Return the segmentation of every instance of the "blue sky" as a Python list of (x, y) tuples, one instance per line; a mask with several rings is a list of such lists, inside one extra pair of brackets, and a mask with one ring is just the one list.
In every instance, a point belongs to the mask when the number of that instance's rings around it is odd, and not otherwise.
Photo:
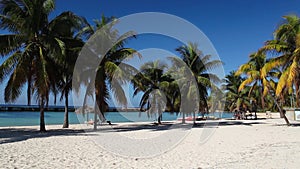
[[(87, 18), (91, 23), (93, 19), (101, 18), (100, 15), (120, 17), (139, 12), (162, 12), (172, 14), (187, 20), (195, 25), (204, 32), (213, 44), (218, 53), (221, 60), (225, 63), (224, 68), (226, 74), (232, 70), (236, 70), (238, 66), (246, 62), (250, 53), (254, 52), (263, 45), (265, 41), (272, 38), (272, 34), (278, 25), (282, 20), (282, 16), (289, 14), (299, 14), (300, 10), (299, 6), (300, 0), (287, 1), (279, 0), (190, 0), (186, 1), (182, 0), (131, 0), (126, 1), (122, 0), (88, 0), (84, 1), (80, 0), (56, 0), (56, 9), (51, 18), (64, 11), (69, 10), (74, 12), (79, 15)], [(128, 45), (138, 48), (153, 47), (158, 47), (157, 44), (151, 44), (151, 37), (144, 36), (139, 39), (131, 41)], [(177, 47), (178, 43), (169, 43), (162, 47), (171, 52), (175, 53), (174, 49)], [(17, 103), (21, 104), (26, 103), (23, 95)], [(1, 90), (0, 103), (3, 103), (3, 90)]]
[(66, 0), (57, 0), (57, 13), (66, 10), (71, 10), (79, 15), (84, 16), (90, 21), (98, 17), (102, 14), (119, 17), (139, 12), (162, 12), (175, 15), (185, 19), (194, 24), (205, 33), (212, 42), (218, 52), (221, 59), (224, 63), (225, 73), (237, 69), (239, 65), (247, 61), (249, 53), (256, 51), (264, 42), (272, 37), (272, 33), (276, 28), (278, 24), (282, 21), (282, 16), (289, 14), (299, 14), (300, 10), (299, 6), (300, 2), (299, 0), (288, 1), (260, 0), (192, 0), (185, 1), (181, 0), (144, 0), (146, 1), (134, 0), (125, 1), (117, 0), (111, 0), (107, 1), (101, 0), (89, 0), (84, 3), (80, 0), (64, 1)]

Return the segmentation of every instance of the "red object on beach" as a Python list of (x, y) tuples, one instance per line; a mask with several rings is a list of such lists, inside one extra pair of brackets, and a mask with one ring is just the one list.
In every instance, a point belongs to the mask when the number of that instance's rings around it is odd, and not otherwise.
[[(186, 119), (184, 120), (189, 121), (193, 121), (193, 117), (192, 116), (188, 116), (184, 118)], [(178, 118), (177, 120), (182, 120), (182, 118)]]

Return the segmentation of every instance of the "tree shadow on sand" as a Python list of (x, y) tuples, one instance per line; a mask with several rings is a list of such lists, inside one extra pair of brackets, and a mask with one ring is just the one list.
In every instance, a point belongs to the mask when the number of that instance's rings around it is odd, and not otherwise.
[(180, 128), (181, 129), (187, 130), (191, 128), (192, 128), (192, 124), (185, 124), (169, 122), (164, 122), (161, 124), (152, 123), (146, 124), (132, 124), (117, 126), (109, 128), (99, 128), (100, 130), (98, 131), (113, 132), (126, 132), (143, 130), (156, 131), (160, 131), (176, 129)]
[(252, 126), (258, 124), (266, 124), (265, 122), (253, 121), (239, 121), (232, 120), (228, 121), (209, 121), (198, 123), (197, 123), (192, 127), (197, 128), (217, 128), (219, 126)]
[(290, 125), (291, 126), (287, 126), (287, 124), (273, 124), (273, 126), (281, 126), (292, 127), (300, 127), (300, 123), (298, 122), (299, 123), (295, 123), (291, 122)]
[(51, 129), (46, 132), (40, 132), (39, 130), (30, 128), (2, 128), (4, 129), (0, 129), (0, 145), (2, 144), (15, 142), (24, 141), (28, 139), (37, 138), (42, 138), (56, 136), (70, 136), (79, 135), (86, 132), (84, 130), (66, 129)]

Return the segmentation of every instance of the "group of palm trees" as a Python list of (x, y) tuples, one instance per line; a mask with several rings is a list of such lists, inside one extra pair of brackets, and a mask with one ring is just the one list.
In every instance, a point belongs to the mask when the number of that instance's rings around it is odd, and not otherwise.
[(255, 53), (251, 54), (248, 62), (240, 66), (238, 70), (227, 75), (226, 79), (227, 83), (226, 87), (227, 91), (227, 109), (232, 111), (233, 109), (242, 107), (249, 108), (253, 103), (256, 104), (261, 111), (270, 110), (275, 110), (280, 111), (281, 115), (286, 121), (289, 124), (288, 120), (286, 119), (283, 107), (300, 107), (299, 93), (300, 94), (299, 88), (300, 82), (299, 70), (300, 48), (300, 17), (294, 15), (283, 16), (284, 20), (274, 32), (274, 39), (266, 41), (264, 45)]
[[(27, 95), (28, 105), (31, 104), (32, 96), (35, 96), (36, 100), (40, 107), (40, 131), (46, 131), (44, 115), (44, 109), (49, 103), (50, 94), (54, 95), (54, 104), (56, 104), (56, 97), (60, 95), (60, 99), (65, 101), (65, 114), (63, 128), (69, 127), (68, 117), (69, 95), (71, 90), (79, 86), (72, 86), (73, 74), (74, 68), (79, 55), (87, 40), (91, 38), (93, 34), (104, 27), (108, 28), (109, 34), (117, 38), (124, 35), (118, 35), (118, 31), (111, 27), (118, 21), (116, 19), (102, 16), (100, 20), (95, 20), (93, 24), (88, 23), (86, 19), (77, 15), (70, 11), (63, 12), (50, 20), (50, 15), (55, 9), (55, 0), (2, 0), (0, 3), (0, 29), (9, 33), (0, 35), (0, 53), (4, 61), (0, 67), (0, 83), (6, 82), (4, 96), (5, 102), (14, 102), (22, 93), (23, 89), (27, 84)], [(173, 111), (178, 111), (182, 101), (180, 94), (180, 90), (186, 90), (188, 101), (198, 101), (201, 105), (202, 111), (208, 111), (208, 104), (207, 102), (208, 94), (207, 90), (213, 86), (210, 82), (210, 77), (217, 77), (207, 73), (207, 68), (212, 68), (214, 65), (223, 64), (219, 61), (210, 61), (211, 55), (205, 55), (198, 49), (196, 44), (190, 43), (175, 49), (181, 54), (182, 58), (171, 58), (172, 62), (177, 63), (180, 61), (186, 63), (191, 75), (195, 78), (196, 86), (189, 83), (183, 83), (184, 77), (177, 77), (176, 82), (171, 75), (171, 70), (178, 71), (187, 72), (187, 70), (175, 66), (167, 70), (164, 64), (157, 61), (147, 63), (141, 67), (141, 72), (133, 76), (131, 81), (134, 86), (135, 94), (142, 92), (144, 93), (140, 103), (141, 109), (145, 108), (151, 113), (154, 109), (160, 113), (159, 124), (161, 121), (161, 113), (168, 107)], [(95, 82), (91, 84), (89, 78), (81, 79), (79, 84), (83, 84), (90, 88), (94, 87), (94, 91), (86, 90), (86, 95), (95, 95), (95, 118), (98, 114), (101, 120), (105, 120), (104, 113), (108, 107), (107, 101), (110, 99), (110, 90), (121, 104), (125, 105), (127, 104), (125, 92), (122, 89), (123, 79), (114, 81), (113, 75), (122, 70), (118, 67), (124, 59), (132, 56), (138, 52), (133, 49), (124, 47), (129, 38), (118, 42), (103, 56), (101, 61), (96, 70), (96, 75)], [(134, 32), (127, 32), (125, 37), (131, 37), (135, 38)], [(188, 108), (182, 111), (191, 113), (199, 110), (188, 110)], [(199, 99), (193, 95), (199, 91), (200, 95)], [(81, 74), (88, 75), (91, 70), (87, 70)], [(181, 80), (183, 85), (177, 84)], [(184, 86), (183, 89), (179, 89), (180, 86)], [(111, 26), (106, 26), (109, 22)], [(164, 102), (166, 106), (160, 104)]]
[(134, 96), (141, 92), (143, 93), (140, 103), (141, 109), (146, 110), (148, 114), (158, 113), (158, 124), (161, 124), (162, 112), (166, 111), (173, 112), (179, 112), (183, 114), (182, 122), (185, 123), (185, 115), (189, 114), (193, 114), (195, 121), (195, 117), (200, 111), (203, 115), (210, 111), (209, 100), (209, 93), (214, 93), (218, 83), (221, 83), (222, 80), (215, 74), (212, 71), (215, 67), (222, 66), (223, 63), (219, 60), (214, 60), (211, 55), (205, 55), (198, 48), (198, 44), (190, 42), (175, 49), (179, 53), (180, 57), (173, 57), (171, 56), (167, 58), (172, 64), (169, 66), (159, 60), (148, 62), (141, 66), (140, 71), (133, 77), (131, 81), (135, 89)]
[[(226, 76), (225, 84), (220, 87), (226, 89), (226, 100), (218, 84), (223, 80), (209, 71), (223, 64), (220, 60), (212, 60), (212, 56), (203, 54), (196, 43), (188, 43), (175, 49), (181, 57), (168, 57), (174, 66), (169, 67), (159, 60), (145, 63), (140, 69), (138, 73), (131, 77), (130, 83), (134, 86), (134, 94), (143, 93), (140, 103), (141, 109), (147, 111), (150, 115), (154, 112), (159, 112), (158, 123), (161, 123), (162, 112), (166, 110), (176, 112), (182, 112), (184, 121), (186, 114), (202, 112), (203, 114), (216, 109), (220, 105), (225, 104), (225, 108), (229, 111), (242, 108), (257, 107), (261, 110), (279, 110), (284, 118), (283, 106), (300, 106), (299, 93), (300, 79), (299, 75), (300, 43), (300, 20), (297, 15), (284, 16), (285, 22), (281, 24), (274, 33), (274, 39), (266, 42), (264, 46), (250, 56), (249, 61), (241, 66), (238, 70)], [(40, 107), (40, 131), (45, 131), (44, 108), (48, 106), (50, 94), (54, 95), (54, 104), (56, 104), (56, 97), (60, 94), (60, 99), (65, 101), (65, 117), (63, 127), (69, 127), (68, 116), (69, 94), (75, 86), (72, 85), (74, 67), (82, 49), (88, 39), (109, 23), (113, 25), (108, 28), (109, 34), (119, 38), (118, 31), (111, 27), (118, 21), (114, 18), (102, 16), (100, 20), (95, 20), (92, 25), (83, 17), (77, 15), (70, 11), (63, 12), (52, 19), (48, 16), (55, 10), (55, 0), (1, 0), (0, 5), (0, 29), (9, 33), (0, 35), (0, 54), (4, 60), (0, 67), (0, 83), (6, 82), (4, 96), (5, 102), (14, 102), (21, 94), (24, 86), (27, 85), (27, 99), (30, 106), (33, 94)], [(95, 83), (90, 83), (90, 79), (86, 78), (80, 82), (90, 88), (94, 87), (94, 91), (86, 90), (86, 95), (95, 94), (95, 118), (99, 115), (101, 120), (105, 120), (104, 114), (107, 110), (110, 97), (110, 89), (120, 104), (127, 106), (126, 93), (121, 88), (127, 78), (113, 79), (117, 72), (123, 71), (119, 66), (125, 58), (129, 58), (136, 54), (141, 57), (134, 49), (125, 47), (128, 38), (119, 42), (106, 52), (96, 70)], [(136, 38), (134, 32), (127, 32), (126, 37)], [(95, 69), (87, 70), (83, 74), (87, 75)]]

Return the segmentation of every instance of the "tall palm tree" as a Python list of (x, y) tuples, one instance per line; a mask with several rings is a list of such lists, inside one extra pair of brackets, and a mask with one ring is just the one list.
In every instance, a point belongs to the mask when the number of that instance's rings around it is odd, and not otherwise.
[(65, 102), (65, 112), (64, 119), (63, 128), (68, 128), (69, 126), (69, 122), (68, 117), (69, 111), (68, 106), (69, 108), (69, 99), (68, 99), (70, 91), (72, 90), (72, 78), (73, 74), (74, 66), (76, 62), (80, 48), (83, 46), (83, 41), (82, 43), (80, 39), (77, 39), (77, 43), (74, 39), (72, 43), (66, 43), (66, 51), (65, 56), (61, 59), (63, 59), (59, 68), (58, 69), (60, 73), (61, 74), (56, 77), (58, 77), (57, 82), (57, 86), (61, 94), (61, 96), (60, 101), (64, 98)]
[[(174, 103), (179, 105), (179, 111), (182, 115), (182, 123), (185, 123), (185, 116), (193, 113), (194, 117), (195, 117), (195, 113), (199, 112), (199, 106), (200, 102), (199, 95), (198, 84), (195, 79), (193, 74), (188, 66), (180, 58), (176, 57), (169, 57), (172, 63), (172, 67), (168, 70), (168, 72), (174, 80), (174, 82), (170, 83), (173, 85), (169, 88), (171, 89), (175, 89), (173, 94), (171, 90), (169, 96), (174, 97), (172, 100), (173, 100), (173, 105)], [(195, 118), (194, 119), (194, 123), (195, 122)]]
[[(96, 54), (102, 56), (100, 65), (98, 66), (96, 71), (95, 86), (95, 101), (96, 99), (94, 121), (97, 122), (97, 114), (102, 122), (107, 121), (104, 114), (108, 108), (108, 104), (107, 102), (110, 98), (109, 93), (109, 89), (111, 90), (115, 97), (118, 102), (122, 105), (127, 106), (127, 100), (124, 92), (122, 86), (125, 82), (125, 76), (128, 76), (125, 72), (119, 65), (121, 64), (124, 59), (131, 58), (135, 54), (140, 55), (136, 53), (134, 49), (124, 47), (128, 39), (120, 40), (124, 37), (135, 37), (133, 32), (128, 32), (119, 36), (118, 30), (114, 29), (113, 26), (117, 23), (117, 19), (112, 17), (110, 18), (102, 16), (101, 20), (95, 20), (95, 26), (89, 25), (82, 29), (82, 30), (79, 34), (80, 37), (84, 37), (88, 39), (94, 38), (95, 44), (99, 45), (93, 48), (93, 53), (98, 53)], [(104, 54), (103, 53), (101, 45), (105, 46), (106, 41), (117, 42), (111, 49)], [(89, 69), (82, 74), (93, 74), (94, 69)], [(131, 66), (127, 65), (123, 68), (133, 69)], [(113, 77), (118, 74), (119, 78), (117, 80)], [(94, 129), (97, 129), (96, 123), (94, 123)], [(86, 85), (89, 82), (85, 81)], [(100, 37), (96, 36), (100, 34)]]
[(267, 62), (265, 54), (258, 53), (254, 53), (250, 55), (250, 58), (248, 62), (240, 66), (238, 70), (236, 71), (235, 75), (238, 76), (242, 75), (246, 75), (246, 79), (243, 81), (239, 87), (239, 91), (244, 90), (246, 86), (251, 84), (252, 87), (251, 88), (249, 91), (249, 96), (251, 95), (255, 88), (259, 88), (260, 90), (261, 106), (264, 111), (265, 104), (265, 100), (264, 99), (267, 93), (265, 92), (264, 91), (264, 86), (266, 86), (267, 85), (263, 83), (267, 81), (266, 80), (265, 77), (261, 76), (263, 67), (264, 67)]
[(155, 113), (158, 113), (158, 124), (161, 124), (163, 110), (164, 112), (166, 107), (167, 101), (167, 95), (165, 94), (170, 85), (170, 84), (173, 80), (170, 76), (169, 74), (165, 74), (166, 68), (167, 70), (167, 65), (163, 63), (158, 60), (152, 62), (148, 62), (141, 66), (140, 71), (138, 74), (136, 74), (132, 80), (133, 86), (135, 90), (134, 95), (135, 97), (138, 93), (143, 92), (143, 95), (140, 102), (140, 106), (141, 110), (147, 110), (148, 116), (150, 116)]
[[(27, 49), (27, 63), (23, 67), (23, 71), (26, 72), (25, 76), (28, 83), (27, 94), (28, 105), (32, 104), (31, 103), (32, 87), (33, 83), (32, 66), (30, 62), (33, 58), (32, 54), (29, 55), (29, 42), (33, 47), (34, 43), (32, 42), (37, 42), (37, 38), (41, 30), (48, 18), (47, 17), (50, 12), (54, 9), (54, 2), (49, 0), (50, 1), (31, 1), (33, 2), (14, 0), (4, 0), (0, 2), (0, 28), (8, 31), (11, 33), (4, 35), (0, 36), (1, 42), (0, 44), (1, 50), (0, 52), (2, 56), (13, 55), (16, 57), (21, 54), (21, 49), (23, 48)], [(26, 68), (27, 66), (27, 70), (24, 70)], [(8, 100), (9, 98), (5, 99)], [(25, 56), (22, 57), (25, 58)], [(5, 72), (2, 73), (5, 74)]]
[(53, 24), (52, 29), (53, 34), (54, 34), (60, 38), (64, 45), (65, 50), (63, 54), (55, 59), (56, 65), (55, 71), (51, 74), (52, 78), (53, 93), (57, 93), (60, 92), (61, 94), (60, 100), (65, 99), (65, 112), (64, 119), (63, 128), (68, 128), (69, 126), (68, 114), (69, 114), (68, 110), (69, 105), (68, 101), (69, 101), (68, 97), (70, 92), (72, 89), (72, 79), (74, 67), (78, 56), (80, 51), (84, 44), (83, 40), (79, 37), (75, 37), (78, 32), (82, 30), (83, 27), (87, 25), (87, 23), (85, 19), (74, 14), (70, 12), (65, 12), (60, 15), (54, 20), (49, 24)]
[(28, 100), (31, 100), (30, 95), (35, 92), (40, 108), (40, 131), (46, 131), (44, 117), (44, 108), (49, 98), (52, 80), (51, 76), (56, 58), (63, 55), (65, 50), (65, 46), (60, 36), (59, 36), (53, 32), (58, 32), (55, 27), (59, 25), (60, 16), (56, 17), (52, 21), (48, 21), (49, 14), (54, 10), (55, 6), (54, 0), (33, 0), (29, 1), (11, 0), (0, 1), (0, 28), (8, 30), (11, 33), (0, 36), (0, 54), (7, 57), (0, 68), (1, 69), (0, 80), (2, 80), (8, 77), (8, 81), (5, 90), (5, 102), (14, 102), (20, 95), (24, 84), (28, 83)]
[(280, 96), (285, 91), (285, 88), (293, 88), (294, 86), (296, 98), (297, 103), (295, 104), (299, 107), (300, 106), (299, 95), (299, 87), (300, 83), (299, 76), (299, 70), (300, 48), (300, 18), (295, 15), (289, 15), (283, 17), (284, 21), (277, 29), (274, 33), (274, 40), (270, 40), (266, 42), (264, 46), (260, 50), (260, 52), (268, 52), (275, 55), (276, 57), (270, 59), (269, 63), (266, 63), (262, 71), (262, 76), (266, 77), (268, 72), (269, 72), (274, 68), (279, 67), (283, 67), (283, 72), (281, 76), (278, 81), (278, 84), (276, 88), (276, 97)]
[(208, 113), (209, 110), (207, 101), (208, 99), (208, 90), (212, 89), (212, 88), (216, 83), (220, 83), (221, 81), (218, 76), (210, 72), (212, 70), (217, 67), (222, 65), (223, 63), (219, 60), (212, 60), (212, 56), (210, 55), (204, 55), (203, 52), (198, 49), (198, 44), (189, 42), (187, 45), (179, 46), (181, 47), (176, 48), (176, 51), (179, 52), (181, 58), (185, 63), (192, 73), (193, 78), (195, 78), (197, 85), (199, 93), (199, 110), (204, 116), (204, 113)]

